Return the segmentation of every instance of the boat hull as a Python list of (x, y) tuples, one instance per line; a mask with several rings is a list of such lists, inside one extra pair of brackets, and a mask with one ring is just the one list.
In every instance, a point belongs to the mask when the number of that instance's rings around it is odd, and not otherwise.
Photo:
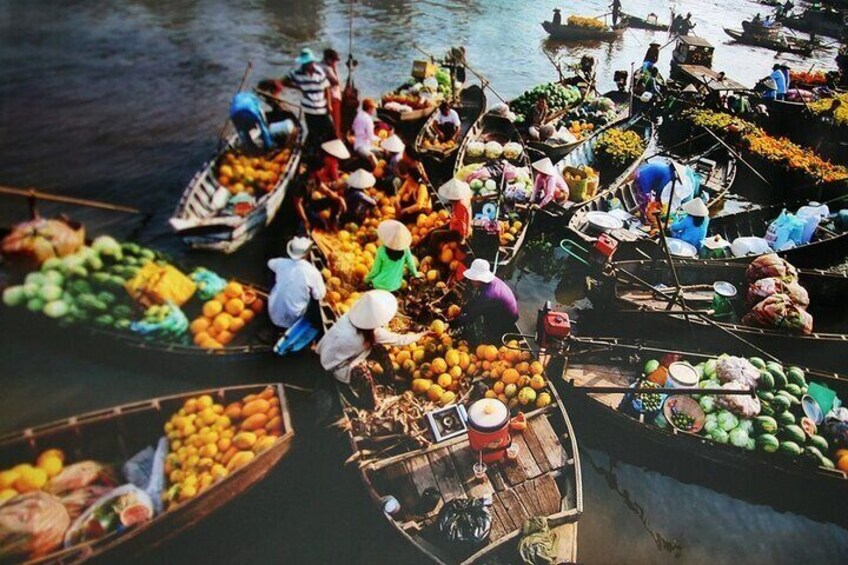
[(577, 40), (613, 40), (621, 37), (624, 32), (625, 28), (619, 28), (603, 30), (599, 30), (578, 26), (573, 26), (565, 24), (560, 25), (556, 25), (549, 21), (544, 21), (542, 26), (552, 39), (568, 41)]

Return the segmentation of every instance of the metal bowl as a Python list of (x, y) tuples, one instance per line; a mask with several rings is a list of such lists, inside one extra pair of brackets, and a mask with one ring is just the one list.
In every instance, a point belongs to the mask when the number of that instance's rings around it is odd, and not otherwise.
[(666, 241), (670, 254), (675, 257), (682, 258), (695, 258), (698, 253), (695, 247), (687, 242), (676, 238), (666, 238)]
[(591, 228), (597, 232), (601, 233), (622, 228), (624, 224), (620, 219), (606, 212), (598, 211), (594, 211), (586, 213), (586, 220)]

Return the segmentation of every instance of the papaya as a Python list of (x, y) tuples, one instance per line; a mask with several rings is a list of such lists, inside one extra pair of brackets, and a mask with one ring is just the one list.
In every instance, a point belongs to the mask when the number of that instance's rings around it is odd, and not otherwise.
[(246, 450), (252, 448), (257, 441), (257, 437), (255, 433), (248, 431), (242, 431), (234, 436), (232, 442), (235, 447), (241, 450)]
[(270, 409), (270, 405), (268, 401), (262, 398), (258, 398), (246, 404), (242, 410), (241, 414), (243, 418), (250, 418), (250, 417), (260, 413), (265, 414)]
[(228, 417), (232, 420), (236, 420), (241, 418), (242, 414), (242, 406), (241, 402), (233, 402), (226, 407), (224, 413)]
[(272, 446), (273, 446), (277, 439), (273, 436), (266, 436), (257, 441), (253, 448), (253, 453), (259, 453), (266, 450)]
[(275, 392), (274, 387), (268, 386), (259, 394), (259, 398), (269, 401), (275, 397)]
[(238, 451), (230, 460), (226, 467), (227, 471), (233, 471), (238, 469), (242, 467), (254, 459), (255, 453), (251, 451)]
[(241, 429), (246, 431), (250, 431), (257, 430), (263, 428), (268, 421), (268, 416), (264, 413), (260, 412), (254, 414), (250, 416), (241, 423)]

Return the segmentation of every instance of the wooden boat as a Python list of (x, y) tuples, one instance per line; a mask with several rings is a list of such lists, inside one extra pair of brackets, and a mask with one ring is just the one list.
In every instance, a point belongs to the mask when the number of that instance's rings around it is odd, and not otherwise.
[[(212, 396), (215, 401), (224, 405), (241, 399), (249, 394), (259, 393), (268, 385), (242, 385), (200, 391), (136, 402), (94, 412), (4, 435), (0, 439), (0, 466), (7, 468), (25, 461), (34, 461), (41, 451), (50, 448), (62, 449), (72, 461), (94, 460), (121, 464), (147, 446), (155, 446), (163, 432), (165, 423), (182, 407), (187, 399), (205, 394)], [(78, 563), (94, 559), (104, 562), (116, 563), (138, 558), (141, 554), (190, 529), (262, 480), (289, 451), (294, 435), (289, 409), (282, 385), (273, 384), (279, 404), (284, 433), (270, 448), (256, 455), (252, 461), (231, 473), (191, 499), (161, 513), (148, 522), (120, 533), (111, 534), (96, 540), (59, 550), (29, 563)]]
[[(531, 180), (535, 177), (527, 151), (520, 134), (514, 124), (504, 117), (491, 113), (482, 114), (468, 132), (458, 151), (454, 171), (455, 175), (462, 167), (476, 161), (467, 154), (468, 144), (473, 141), (497, 141), (503, 145), (509, 142), (521, 143), (522, 153), (518, 160), (511, 163), (518, 167), (527, 167), (530, 173)], [(506, 265), (515, 257), (523, 242), (532, 219), (532, 210), (526, 205), (517, 205), (511, 217), (506, 212), (502, 194), (504, 187), (500, 186), (496, 195), (485, 197), (474, 197), (472, 204), (472, 216), (480, 211), (486, 203), (497, 202), (500, 220), (508, 220), (512, 222), (514, 218), (522, 222), (521, 230), (512, 242), (492, 250), (493, 253), (483, 252), (483, 247), (472, 242), (476, 255), (487, 257), (497, 254), (497, 265)], [(479, 244), (480, 240), (488, 239), (479, 230), (475, 230), (475, 238)], [(485, 161), (485, 157), (479, 157), (476, 162)]]
[[(587, 139), (582, 139), (571, 142), (561, 142), (553, 140), (548, 140), (544, 141), (531, 139), (526, 139), (527, 146), (543, 154), (554, 162), (560, 161), (574, 149), (582, 144)], [(624, 118), (629, 114), (630, 93), (621, 91), (615, 90), (604, 93), (602, 97), (611, 98), (618, 108), (618, 112), (615, 119), (611, 120), (608, 124), (595, 131), (602, 131), (614, 126), (618, 122)], [(561, 120), (570, 109), (566, 109), (558, 115), (551, 125), (554, 125)]]
[[(682, 342), (711, 343), (717, 348), (749, 354), (752, 344), (791, 363), (818, 368), (827, 371), (839, 371), (844, 367), (845, 345), (848, 340), (848, 314), (845, 310), (844, 296), (848, 293), (848, 276), (819, 270), (799, 270), (799, 283), (808, 291), (810, 304), (807, 310), (815, 321), (812, 335), (798, 335), (783, 329), (748, 326), (734, 320), (748, 311), (743, 302), (748, 286), (745, 276), (747, 265), (718, 261), (683, 260), (674, 262), (677, 279), (683, 289), (682, 296), (688, 308), (703, 314), (686, 314), (677, 302), (668, 306), (676, 288), (674, 273), (667, 261), (616, 261), (610, 277), (590, 291), (599, 304), (611, 304), (615, 310), (601, 309), (587, 312), (586, 318), (581, 317), (581, 329), (592, 327), (590, 333), (597, 335), (627, 335), (631, 327), (641, 335), (673, 335)], [(713, 300), (715, 281), (725, 281), (735, 285), (738, 294), (733, 304), (736, 316), (729, 321), (705, 319)]]
[[(655, 31), (670, 31), (670, 24), (659, 22), (654, 14), (650, 14), (648, 18), (641, 18), (637, 16), (622, 13), (623, 20), (627, 27)], [(652, 19), (651, 16), (655, 16)]]
[(459, 115), (461, 124), (459, 136), (457, 137), (458, 143), (452, 147), (444, 149), (426, 144), (427, 140), (432, 138), (432, 130), (435, 126), (437, 113), (433, 112), (416, 137), (415, 142), (415, 149), (418, 154), (437, 163), (441, 163), (447, 159), (456, 152), (470, 129), (486, 108), (486, 94), (480, 86), (472, 84), (463, 88), (459, 95), (459, 102), (455, 109)]
[(626, 28), (624, 25), (612, 28), (608, 26), (604, 29), (596, 29), (583, 26), (579, 26), (564, 24), (557, 25), (550, 21), (544, 21), (542, 24), (543, 29), (548, 33), (551, 39), (567, 41), (594, 40), (613, 40), (622, 36)]
[(827, 36), (839, 39), (843, 36), (846, 24), (844, 13), (833, 9), (807, 9), (800, 15), (788, 15), (780, 18), (780, 22), (788, 28), (804, 32)]
[(768, 49), (780, 52), (808, 55), (814, 50), (815, 46), (813, 43), (784, 36), (780, 34), (759, 34), (727, 28), (723, 28), (726, 34), (738, 42)]
[[(602, 386), (632, 386), (640, 376), (645, 362), (668, 354), (679, 355), (694, 364), (718, 356), (680, 350), (678, 345), (662, 347), (633, 339), (581, 338), (568, 345), (568, 357), (564, 362), (561, 392), (578, 427), (590, 428), (592, 433), (581, 435), (581, 440), (597, 445), (618, 459), (661, 471), (686, 482), (695, 482), (758, 503), (766, 503), (779, 509), (802, 513), (815, 518), (845, 523), (846, 517), (832, 500), (843, 500), (848, 494), (848, 476), (843, 472), (822, 467), (810, 467), (779, 454), (745, 450), (671, 427), (662, 429), (646, 419), (644, 414), (634, 416), (621, 409), (624, 393), (592, 392)], [(825, 384), (844, 398), (848, 393), (848, 383), (843, 376), (807, 369), (807, 380)]]
[[(736, 160), (722, 145), (718, 144), (704, 152), (688, 158), (672, 157), (692, 168), (701, 178), (701, 187), (709, 196), (709, 204), (711, 208), (717, 207), (729, 192), (736, 177)], [(598, 233), (589, 221), (590, 213), (608, 211), (610, 201), (615, 198), (621, 205), (621, 210), (634, 218), (639, 218), (639, 207), (634, 182), (623, 182), (610, 190), (596, 196), (579, 207), (568, 221), (569, 232), (588, 244), (597, 241)], [(641, 242), (648, 232), (635, 232), (623, 227), (611, 233), (621, 241)], [(619, 248), (616, 252), (616, 257), (632, 257), (626, 248)]]
[[(631, 116), (626, 116), (602, 129), (597, 131), (586, 139), (555, 165), (558, 170), (562, 171), (567, 167), (579, 168), (581, 166), (587, 166), (598, 170), (597, 157), (595, 150), (602, 135), (607, 131), (614, 128), (626, 130), (632, 130), (640, 132), (645, 142), (645, 153), (651, 147), (655, 132), (653, 122), (643, 118), (641, 112)], [(628, 177), (642, 161), (644, 154), (625, 167), (611, 170), (600, 170), (599, 183), (595, 197), (602, 197)], [(574, 202), (570, 199), (562, 203), (550, 203), (543, 211), (548, 215), (558, 217), (572, 213), (585, 202)]]
[(225, 155), (239, 147), (239, 138), (236, 134), (229, 138), (226, 146), (222, 149), (196, 173), (187, 186), (170, 220), (171, 227), (192, 248), (213, 250), (228, 253), (235, 252), (264, 227), (272, 222), (284, 200), (289, 184), (295, 181), (299, 167), (305, 131), (296, 117), (288, 113), (280, 113), (280, 119), (268, 125), (290, 119), (296, 124), (295, 131), (280, 143), (292, 151), (285, 165), (285, 171), (270, 191), (257, 197), (255, 207), (245, 215), (222, 212), (215, 199), (216, 193), (229, 194), (227, 188), (222, 186), (218, 180), (218, 169)]

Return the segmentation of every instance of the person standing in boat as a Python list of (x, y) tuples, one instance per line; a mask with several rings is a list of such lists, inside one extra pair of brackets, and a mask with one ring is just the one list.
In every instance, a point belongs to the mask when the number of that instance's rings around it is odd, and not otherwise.
[(784, 100), (787, 91), (786, 86), (786, 79), (781, 69), (781, 64), (774, 64), (772, 74), (768, 77), (773, 80), (776, 86), (776, 100)]
[(552, 20), (553, 25), (558, 26), (562, 25), (562, 17), (561, 12), (559, 8), (555, 8), (553, 11), (553, 15)]
[(533, 196), (531, 201), (536, 208), (543, 208), (555, 198), (558, 192), (564, 192), (567, 200), (569, 190), (567, 185), (562, 177), (558, 172), (549, 158), (547, 157), (532, 163), (532, 167), (536, 171)]
[(703, 241), (707, 236), (709, 221), (709, 209), (701, 198), (695, 198), (685, 203), (682, 207), (682, 211), (686, 213), (685, 217), (671, 224), (670, 229), (671, 237), (685, 241), (694, 246), (696, 250), (700, 251)]
[(679, 35), (687, 35), (695, 28), (696, 24), (691, 21), (692, 13), (687, 13), (686, 17), (681, 21), (679, 31)]
[(444, 100), (440, 103), (435, 120), (436, 138), (443, 143), (450, 140), (456, 140), (459, 136), (461, 125), (460, 118), (456, 110), (452, 109), (448, 100)]
[(620, 0), (613, 0), (610, 6), (612, 18), (613, 26), (614, 27), (616, 26), (620, 18), (622, 5)]
[(371, 169), (375, 168), (377, 164), (377, 160), (374, 152), (376, 148), (375, 144), (380, 139), (375, 133), (374, 117), (376, 114), (376, 104), (373, 99), (365, 98), (362, 103), (361, 108), (357, 113), (352, 123), (351, 130), (353, 137), (353, 145), (354, 153), (368, 163)]
[(317, 60), (311, 49), (304, 48), (296, 60), (298, 67), (290, 72), (282, 81), (283, 85), (297, 89), (301, 92), (300, 104), (303, 112), (308, 130), (306, 144), (308, 152), (313, 155), (317, 152), (317, 148), (325, 141), (333, 136), (333, 126), (329, 113), (329, 108), (331, 97), (331, 84), (322, 68), (317, 65)]
[(317, 303), (324, 298), (326, 291), (324, 280), (320, 273), (306, 258), (312, 244), (311, 239), (303, 237), (293, 237), (286, 246), (288, 258), (273, 258), (267, 264), (268, 268), (275, 273), (275, 283), (269, 296), (268, 305), (269, 317), (275, 326), (285, 329), (292, 327), (296, 322), (310, 312), (309, 321), (320, 328), (320, 315), (317, 311)]
[(423, 276), (416, 268), (416, 261), (410, 250), (412, 236), (408, 228), (402, 223), (396, 220), (385, 220), (378, 225), (377, 231), (381, 244), (377, 250), (372, 270), (365, 276), (365, 283), (370, 284), (373, 288), (394, 292), (402, 287), (404, 276), (407, 271), (414, 277), (419, 278)]
[(475, 259), (464, 273), (464, 278), (470, 281), (474, 294), (465, 304), (462, 315), (457, 319), (456, 327), (464, 327), (482, 318), (485, 335), (493, 342), (498, 342), (505, 333), (514, 332), (519, 315), (517, 300), (514, 293), (507, 284), (493, 273), (489, 262), (483, 259)]
[(294, 207), (301, 221), (299, 233), (308, 234), (317, 222), (324, 230), (336, 230), (339, 216), (346, 211), (346, 203), (336, 189), (340, 181), (339, 162), (350, 158), (350, 154), (342, 141), (337, 139), (322, 143), (321, 148), (323, 156), (322, 166), (310, 174), (308, 181), (294, 183), (292, 198)]
[(329, 48), (324, 51), (321, 66), (330, 84), (330, 90), (329, 107), (336, 138), (343, 138), (341, 114), (341, 109), (342, 93), (338, 68), (338, 63), (340, 59), (338, 52), (333, 49)]
[(657, 63), (659, 59), (660, 51), (660, 44), (655, 42), (651, 42), (649, 46), (644, 57), (643, 64), (643, 70), (648, 70), (654, 67)]
[(471, 207), (472, 192), (468, 184), (457, 179), (453, 178), (441, 186), (438, 191), (438, 195), (449, 203), (451, 207), (451, 215), (447, 227), (441, 227), (429, 232), (429, 249), (432, 255), (436, 255), (444, 242), (459, 242), (463, 245), (472, 234)]
[(233, 99), (230, 109), (230, 118), (239, 136), (242, 145), (249, 148), (257, 148), (250, 133), (255, 126), (260, 129), (265, 151), (272, 149), (274, 145), (267, 123), (264, 111), (258, 97), (250, 92), (239, 92)]

